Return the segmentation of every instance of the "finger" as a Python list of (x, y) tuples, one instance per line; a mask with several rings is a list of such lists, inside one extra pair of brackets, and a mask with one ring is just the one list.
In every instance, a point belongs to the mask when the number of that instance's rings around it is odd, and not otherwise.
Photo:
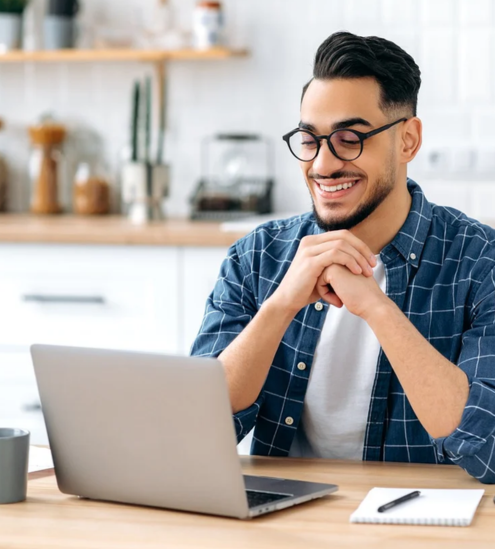
[(319, 270), (323, 270), (331, 265), (336, 264), (347, 267), (353, 274), (364, 274), (370, 277), (373, 273), (371, 268), (358, 253), (356, 258), (349, 248), (349, 253), (340, 249), (332, 249), (317, 256), (315, 260), (318, 264)]
[(308, 248), (312, 248), (322, 244), (341, 240), (346, 242), (360, 253), (372, 267), (376, 266), (377, 262), (374, 254), (367, 244), (347, 230), (342, 230), (338, 231), (330, 231), (317, 235), (312, 235), (307, 238), (307, 244)]
[(343, 307), (343, 303), (335, 292), (330, 284), (317, 284), (317, 290), (319, 294), (320, 298), (321, 298), (331, 305), (333, 305), (339, 308)]
[[(332, 257), (327, 252), (338, 251), (343, 252), (354, 258), (355, 261), (360, 267), (362, 271), (356, 274), (361, 274), (361, 272), (367, 276), (371, 276), (373, 273), (369, 258), (362, 255), (362, 253), (345, 240), (341, 239), (342, 240), (330, 241), (319, 244), (305, 250), (305, 252), (309, 257), (322, 256), (325, 254), (324, 258), (327, 260)], [(342, 256), (337, 256), (341, 259), (335, 259), (334, 263), (338, 263), (343, 265), (346, 264), (341, 262)], [(329, 263), (324, 266), (328, 266), (333, 263)], [(353, 272), (355, 270), (349, 269)]]

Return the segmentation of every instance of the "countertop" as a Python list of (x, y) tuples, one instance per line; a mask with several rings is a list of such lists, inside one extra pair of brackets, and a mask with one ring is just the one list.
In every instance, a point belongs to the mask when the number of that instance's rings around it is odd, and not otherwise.
[[(228, 230), (222, 230), (222, 223), (217, 222), (193, 221), (181, 218), (153, 222), (143, 225), (134, 225), (125, 217), (116, 215), (110, 216), (86, 217), (70, 215), (50, 216), (38, 216), (27, 214), (1, 213), (0, 218), (0, 243), (31, 243), (125, 245), (221, 247), (229, 246), (244, 235), (258, 223), (254, 223), (252, 227), (244, 222), (223, 224)], [(480, 220), (495, 229), (495, 218)], [(283, 212), (279, 217), (288, 217)], [(259, 223), (263, 221), (261, 216)]]
[(217, 222), (193, 221), (185, 219), (171, 219), (153, 222), (143, 225), (133, 225), (127, 218), (120, 216), (82, 217), (69, 215), (53, 216), (37, 216), (25, 214), (4, 214), (0, 215), (0, 243), (48, 243), (71, 244), (132, 245), (199, 246), (229, 246), (245, 234), (243, 230), (226, 232), (221, 229), (221, 223)]

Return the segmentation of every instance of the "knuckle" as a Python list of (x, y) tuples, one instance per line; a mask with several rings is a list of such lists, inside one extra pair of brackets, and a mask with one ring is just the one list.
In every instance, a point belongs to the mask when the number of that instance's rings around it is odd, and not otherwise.
[(299, 249), (305, 249), (307, 247), (308, 243), (308, 236), (305, 236), (300, 240)]

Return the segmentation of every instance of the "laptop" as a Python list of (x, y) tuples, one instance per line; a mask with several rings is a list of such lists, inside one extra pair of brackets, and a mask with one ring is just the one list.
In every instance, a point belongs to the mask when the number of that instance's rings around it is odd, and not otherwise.
[(58, 346), (32, 345), (31, 352), (58, 485), (61, 492), (85, 498), (142, 505), (246, 519), (285, 508), (330, 494), (339, 488), (335, 485), (242, 474), (227, 386), (222, 364), (216, 359)]

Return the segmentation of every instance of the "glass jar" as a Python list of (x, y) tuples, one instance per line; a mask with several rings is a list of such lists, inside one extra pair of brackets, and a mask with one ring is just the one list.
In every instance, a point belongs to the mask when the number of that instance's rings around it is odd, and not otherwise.
[(218, 47), (223, 44), (223, 14), (221, 2), (209, 1), (198, 1), (194, 10), (193, 22), (194, 48), (202, 50)]
[(102, 215), (110, 213), (111, 205), (111, 189), (107, 179), (96, 173), (88, 162), (83, 162), (79, 164), (74, 180), (73, 193), (73, 205), (74, 213), (81, 215)]
[(37, 214), (57, 214), (62, 212), (67, 205), (67, 195), (65, 187), (65, 161), (62, 148), (66, 135), (66, 130), (64, 126), (50, 121), (44, 121), (38, 125), (29, 127), (29, 134), (31, 139), (32, 147), (29, 163), (29, 168), (31, 195), (31, 212)]

